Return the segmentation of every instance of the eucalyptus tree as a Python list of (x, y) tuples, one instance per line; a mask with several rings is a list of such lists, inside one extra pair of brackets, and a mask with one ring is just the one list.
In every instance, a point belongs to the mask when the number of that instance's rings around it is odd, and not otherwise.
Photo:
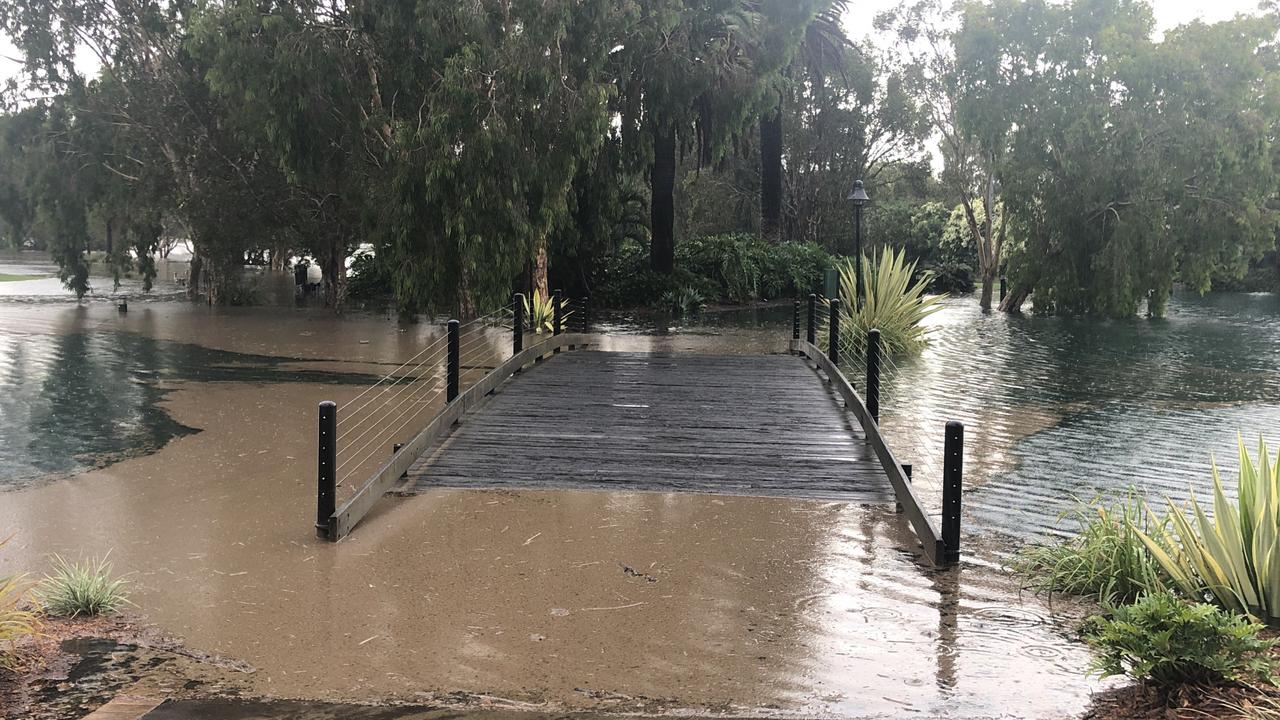
[(1196, 23), (1170, 30), (1157, 42), (1149, 6), (1109, 0), (1065, 4), (1047, 14), (1037, 51), (1028, 43), (1003, 45), (1001, 62), (1037, 67), (1038, 81), (1019, 115), (1003, 188), (1005, 207), (1026, 243), (1009, 261), (1019, 291), (1010, 296), (1009, 307), (1019, 306), (1029, 292), (1038, 311), (1128, 316), (1145, 304), (1149, 314), (1160, 315), (1176, 281), (1203, 293), (1216, 278), (1243, 276), (1249, 262), (1274, 247), (1276, 227), (1277, 157), (1273, 142), (1280, 117), (1275, 46), (1278, 25), (1275, 15), (1243, 17), (1211, 25)]

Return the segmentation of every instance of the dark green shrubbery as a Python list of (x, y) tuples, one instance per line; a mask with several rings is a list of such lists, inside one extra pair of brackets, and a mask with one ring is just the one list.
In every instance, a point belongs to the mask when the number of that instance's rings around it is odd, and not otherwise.
[(1268, 654), (1277, 641), (1261, 639), (1259, 633), (1265, 626), (1252, 623), (1244, 617), (1204, 603), (1189, 603), (1165, 590), (1142, 595), (1134, 604), (1114, 608), (1110, 617), (1098, 616), (1091, 618), (1085, 629), (1085, 638), (1098, 653), (1093, 667), (1104, 676), (1125, 675), (1166, 688), (1185, 683), (1214, 683), (1273, 678), (1277, 662)]
[(832, 262), (830, 255), (816, 244), (771, 244), (753, 235), (743, 233), (690, 238), (677, 245), (675, 274), (664, 276), (650, 270), (647, 249), (637, 242), (624, 240), (608, 260), (595, 294), (606, 304), (621, 307), (659, 304), (664, 295), (688, 290), (710, 300), (734, 303), (804, 295), (812, 291)]
[(347, 294), (350, 299), (380, 299), (390, 297), (392, 293), (393, 281), (391, 274), (378, 259), (376, 255), (370, 252), (365, 252), (356, 255), (353, 259), (348, 279)]

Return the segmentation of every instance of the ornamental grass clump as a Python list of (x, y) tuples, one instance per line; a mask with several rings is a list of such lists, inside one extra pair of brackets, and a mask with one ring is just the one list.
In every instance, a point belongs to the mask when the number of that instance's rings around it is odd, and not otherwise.
[[(0, 576), (0, 668), (11, 670), (15, 667), (16, 661), (12, 651), (13, 643), (22, 638), (35, 634), (40, 627), (35, 613), (25, 608), (26, 584), (22, 575)], [(9, 541), (0, 541), (0, 548)]]
[[(554, 331), (554, 322), (555, 300), (554, 296), (543, 297), (540, 291), (535, 289), (533, 296), (524, 298), (524, 320), (526, 328), (538, 334)], [(568, 326), (567, 320), (573, 313), (570, 309), (570, 300), (566, 298), (561, 298), (561, 319), (563, 328)]]
[(1239, 475), (1236, 502), (1228, 499), (1215, 461), (1212, 466), (1213, 490), (1213, 512), (1211, 518), (1194, 498), (1184, 507), (1168, 501), (1167, 522), (1153, 523), (1151, 528), (1137, 530), (1137, 534), (1179, 590), (1190, 597), (1200, 599), (1210, 597), (1230, 611), (1249, 615), (1275, 627), (1280, 627), (1280, 461), (1272, 462), (1265, 441), (1260, 440), (1256, 464), (1250, 457), (1241, 438), (1239, 445)]
[(1102, 676), (1123, 675), (1167, 689), (1181, 684), (1215, 684), (1227, 681), (1248, 682), (1258, 680), (1274, 682), (1278, 662), (1270, 652), (1277, 640), (1263, 640), (1259, 633), (1265, 628), (1242, 616), (1206, 603), (1188, 603), (1167, 590), (1143, 594), (1134, 604), (1114, 607), (1109, 616), (1095, 616), (1086, 623), (1084, 637), (1098, 654), (1091, 667)]
[(931, 274), (926, 272), (915, 278), (916, 262), (906, 262), (905, 252), (886, 246), (878, 259), (866, 258), (862, 264), (861, 302), (857, 302), (856, 265), (853, 259), (843, 259), (837, 263), (840, 280), (841, 309), (840, 328), (841, 341), (859, 354), (864, 352), (868, 330), (879, 329), (882, 351), (888, 355), (917, 354), (927, 342), (924, 321), (928, 316), (940, 309), (943, 296), (925, 294), (931, 282)]
[(35, 598), (48, 615), (73, 617), (90, 616), (118, 611), (128, 600), (124, 588), (126, 581), (113, 577), (113, 568), (106, 558), (90, 560), (82, 564), (72, 563), (56, 555), (52, 557), (53, 572), (45, 577), (34, 593)]
[(1139, 529), (1154, 530), (1145, 525), (1148, 518), (1141, 498), (1132, 490), (1127, 498), (1106, 506), (1081, 505), (1069, 515), (1079, 527), (1075, 534), (1057, 543), (1025, 546), (1015, 555), (1011, 568), (1035, 590), (1092, 597), (1104, 606), (1132, 602), (1143, 594), (1165, 589), (1161, 568), (1139, 537)]

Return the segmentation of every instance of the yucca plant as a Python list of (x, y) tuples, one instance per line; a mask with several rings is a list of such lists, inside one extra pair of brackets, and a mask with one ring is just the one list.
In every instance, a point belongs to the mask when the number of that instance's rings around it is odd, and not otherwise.
[[(539, 291), (535, 289), (534, 293), (524, 298), (524, 315), (526, 328), (536, 333), (554, 332), (554, 296), (543, 297)], [(562, 316), (562, 327), (568, 327), (568, 319), (572, 312), (569, 308), (570, 300), (564, 297), (561, 301)]]
[(1252, 616), (1273, 626), (1280, 626), (1280, 462), (1271, 462), (1265, 441), (1260, 439), (1256, 465), (1239, 439), (1239, 461), (1238, 500), (1233, 502), (1226, 496), (1216, 461), (1212, 463), (1213, 493), (1213, 517), (1209, 516), (1194, 498), (1184, 507), (1168, 501), (1168, 524), (1173, 529), (1150, 534), (1139, 530), (1138, 535), (1178, 588), (1190, 597), (1199, 598), (1209, 594), (1227, 609)]
[(674, 315), (678, 317), (683, 317), (700, 312), (706, 304), (702, 295), (696, 289), (689, 287), (678, 289), (667, 290), (660, 299), (661, 305), (666, 308)]
[(128, 600), (124, 588), (126, 581), (113, 578), (113, 568), (107, 557), (87, 561), (82, 564), (70, 562), (55, 554), (52, 558), (53, 572), (45, 577), (36, 589), (35, 598), (47, 614), (59, 616), (95, 615), (119, 610)]
[(860, 353), (865, 351), (865, 339), (872, 328), (880, 330), (881, 348), (887, 355), (916, 354), (927, 342), (923, 320), (941, 308), (940, 302), (945, 296), (926, 295), (932, 276), (927, 272), (913, 282), (916, 263), (906, 261), (905, 252), (885, 246), (878, 260), (864, 259), (862, 266), (862, 301), (857, 304), (856, 265), (852, 259), (843, 259), (837, 263), (842, 301), (840, 329), (841, 340)]

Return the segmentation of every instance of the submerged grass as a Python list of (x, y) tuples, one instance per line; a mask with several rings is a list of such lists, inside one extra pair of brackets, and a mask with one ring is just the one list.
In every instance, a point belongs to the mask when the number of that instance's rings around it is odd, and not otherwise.
[(35, 597), (45, 612), (51, 615), (73, 617), (84, 615), (89, 616), (118, 611), (128, 600), (124, 588), (126, 581), (113, 578), (113, 568), (107, 558), (89, 560), (82, 564), (69, 562), (56, 554), (52, 559), (53, 573), (45, 577), (36, 590)]
[(1108, 505), (1083, 504), (1063, 518), (1072, 518), (1079, 526), (1078, 533), (1057, 543), (1029, 545), (1019, 551), (1011, 564), (1012, 569), (1036, 591), (1063, 593), (1091, 597), (1103, 605), (1115, 605), (1132, 602), (1145, 593), (1160, 591), (1167, 586), (1160, 566), (1141, 539), (1139, 529), (1152, 533), (1151, 520), (1140, 497), (1132, 491), (1128, 497)]

